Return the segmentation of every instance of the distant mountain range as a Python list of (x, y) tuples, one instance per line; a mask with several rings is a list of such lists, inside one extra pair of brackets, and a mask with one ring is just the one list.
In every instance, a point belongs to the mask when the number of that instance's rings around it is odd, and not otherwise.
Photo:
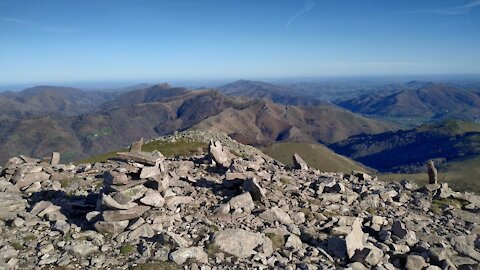
[(289, 105), (314, 106), (325, 104), (326, 102), (319, 99), (313, 95), (300, 91), (294, 87), (285, 86), (272, 84), (259, 81), (239, 80), (232, 83), (224, 85), (218, 88), (223, 94), (230, 96), (267, 99), (277, 103)]
[(13, 120), (17, 119), (30, 117), (51, 115), (64, 116), (71, 116), (91, 112), (96, 109), (102, 104), (113, 99), (118, 95), (114, 92), (96, 91), (84, 91), (74, 88), (66, 87), (44, 86), (36, 86), (38, 87), (29, 88), (19, 92), (6, 92), (0, 93), (0, 120), (9, 119)]
[(417, 89), (409, 89), (392, 92), (380, 92), (370, 93), (344, 100), (336, 100), (336, 104), (353, 112), (378, 117), (411, 118), (420, 118), (426, 121), (435, 120), (441, 120), (453, 118), (457, 119), (472, 120), (480, 118), (480, 93), (465, 90), (447, 85), (429, 83)]
[(89, 108), (93, 112), (72, 116), (61, 116), (54, 114), (42, 117), (11, 119), (0, 121), (0, 161), (4, 162), (7, 157), (23, 154), (39, 157), (46, 155), (53, 151), (61, 151), (65, 161), (78, 160), (92, 155), (115, 150), (143, 137), (147, 139), (190, 128), (208, 128), (222, 131), (241, 141), (246, 141), (252, 144), (264, 144), (286, 140), (306, 140), (332, 143), (360, 133), (376, 133), (392, 130), (395, 126), (363, 117), (331, 105), (325, 104), (315, 107), (299, 107), (279, 104), (268, 100), (228, 97), (216, 90), (201, 90), (189, 91), (183, 88), (173, 88), (165, 84), (120, 94), (95, 108)]

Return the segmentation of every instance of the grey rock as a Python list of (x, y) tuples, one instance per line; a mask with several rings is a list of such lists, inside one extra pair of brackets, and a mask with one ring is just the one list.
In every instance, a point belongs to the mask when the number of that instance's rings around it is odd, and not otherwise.
[(147, 190), (144, 197), (140, 199), (140, 202), (146, 205), (159, 208), (163, 206), (165, 202), (165, 200), (158, 191), (153, 190), (151, 189), (147, 189)]
[(128, 182), (128, 176), (124, 173), (117, 172), (113, 171), (109, 171), (104, 173), (104, 182), (108, 185), (126, 185)]
[(229, 157), (229, 152), (223, 147), (219, 141), (211, 141), (209, 145), (209, 154), (210, 156), (217, 165), (224, 168), (228, 168), (231, 164), (232, 161)]
[(293, 158), (293, 164), (295, 169), (303, 170), (307, 171), (308, 169), (308, 164), (296, 153), (295, 152), (292, 158)]
[(60, 162), (60, 153), (58, 152), (53, 152), (52, 155), (51, 161), (51, 165), (58, 165)]
[(416, 255), (408, 255), (407, 258), (405, 266), (405, 269), (410, 270), (420, 270), (424, 268), (427, 265), (424, 258), (422, 256)]
[(245, 230), (239, 229), (228, 229), (215, 233), (213, 237), (213, 244), (217, 247), (222, 251), (240, 258), (246, 258), (252, 255), (258, 253), (254, 250), (265, 242), (265, 236), (259, 233), (251, 232)]
[(81, 243), (72, 243), (72, 244), (69, 248), (69, 250), (73, 256), (84, 258), (82, 257), (87, 257), (97, 252), (99, 248), (89, 243), (79, 242)]
[(141, 185), (138, 185), (134, 186), (118, 192), (112, 198), (120, 204), (126, 204), (130, 202), (132, 202), (139, 199), (143, 197), (147, 190), (146, 186)]
[(228, 204), (229, 204), (230, 208), (235, 210), (237, 209), (241, 209), (245, 212), (249, 213), (254, 209), (255, 205), (253, 201), (252, 197), (250, 193), (247, 192), (240, 195), (234, 197), (230, 200)]
[(169, 258), (174, 262), (179, 265), (181, 265), (187, 262), (188, 260), (193, 259), (194, 261), (206, 264), (208, 263), (208, 254), (200, 247), (190, 247), (186, 248), (180, 248), (173, 252), (169, 254)]
[(405, 238), (407, 236), (408, 232), (406, 228), (404, 223), (398, 220), (395, 220), (392, 226), (392, 234), (400, 238), (401, 239)]
[(245, 180), (242, 187), (245, 191), (250, 193), (254, 201), (261, 201), (266, 195), (265, 196), (265, 191), (259, 184), (256, 178), (250, 178), (246, 180)]
[(139, 217), (144, 213), (150, 209), (150, 207), (148, 206), (137, 206), (127, 210), (114, 210), (104, 211), (102, 215), (104, 220), (107, 221), (121, 221), (134, 219)]
[(266, 221), (270, 222), (279, 221), (280, 223), (287, 224), (292, 224), (293, 222), (289, 215), (286, 213), (281, 209), (277, 207), (272, 207), (272, 208), (263, 212), (259, 215), (259, 217)]
[(427, 168), (429, 180), (429, 184), (436, 184), (437, 182), (437, 170), (433, 161), (431, 160), (427, 162)]
[(122, 221), (97, 221), (94, 225), (95, 229), (99, 232), (104, 233), (116, 234), (124, 231), (130, 222), (128, 220), (124, 220)]
[(347, 254), (349, 258), (352, 258), (356, 251), (358, 250), (362, 250), (364, 246), (363, 241), (364, 237), (363, 239), (362, 221), (360, 218), (356, 218), (352, 225), (352, 230), (345, 238), (345, 242)]
[(128, 202), (125, 204), (121, 204), (119, 203), (113, 198), (109, 195), (105, 194), (102, 194), (102, 204), (108, 209), (121, 210), (125, 210), (130, 209), (138, 205), (137, 203), (133, 202)]

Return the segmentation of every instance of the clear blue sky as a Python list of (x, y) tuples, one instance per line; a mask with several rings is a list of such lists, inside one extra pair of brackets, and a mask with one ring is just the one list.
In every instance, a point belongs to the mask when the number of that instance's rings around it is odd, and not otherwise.
[(360, 75), (437, 74), (480, 74), (480, 0), (235, 0), (134, 0), (127, 1), (117, 0), (44, 0), (40, 1), (0, 0), (0, 84), (54, 81), (70, 81), (215, 78), (301, 77)]

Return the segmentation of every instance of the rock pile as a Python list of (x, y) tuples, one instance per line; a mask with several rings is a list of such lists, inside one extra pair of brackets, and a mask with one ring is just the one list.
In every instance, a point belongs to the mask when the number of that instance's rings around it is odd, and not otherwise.
[(300, 156), (296, 155), (298, 166), (292, 169), (257, 152), (239, 157), (232, 154), (238, 150), (223, 146), (239, 144), (234, 142), (225, 143), (213, 140), (206, 154), (177, 158), (166, 158), (158, 152), (148, 153), (141, 151), (141, 142), (134, 143), (130, 152), (119, 153), (117, 158), (103, 163), (71, 165), (60, 164), (56, 153), (48, 161), (24, 157), (12, 158), (1, 172), (0, 184), (0, 269), (29, 269), (63, 267), (67, 269), (123, 269), (149, 267), (153, 269), (366, 269), (478, 269), (480, 257), (479, 197), (473, 194), (453, 192), (446, 184), (433, 183), (421, 188), (409, 182), (385, 183), (365, 173), (326, 173), (309, 168)]

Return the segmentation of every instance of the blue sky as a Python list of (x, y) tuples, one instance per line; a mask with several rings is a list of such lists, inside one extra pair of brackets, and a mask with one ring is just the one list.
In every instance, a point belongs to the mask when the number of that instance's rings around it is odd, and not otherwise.
[(236, 0), (174, 0), (170, 1), (150, 0), (123, 1), (119, 0), (46, 0), (40, 1), (0, 0), (0, 84), (24, 83), (57, 81), (142, 80), (195, 79), (313, 77), (363, 75), (480, 74), (480, 0)]

